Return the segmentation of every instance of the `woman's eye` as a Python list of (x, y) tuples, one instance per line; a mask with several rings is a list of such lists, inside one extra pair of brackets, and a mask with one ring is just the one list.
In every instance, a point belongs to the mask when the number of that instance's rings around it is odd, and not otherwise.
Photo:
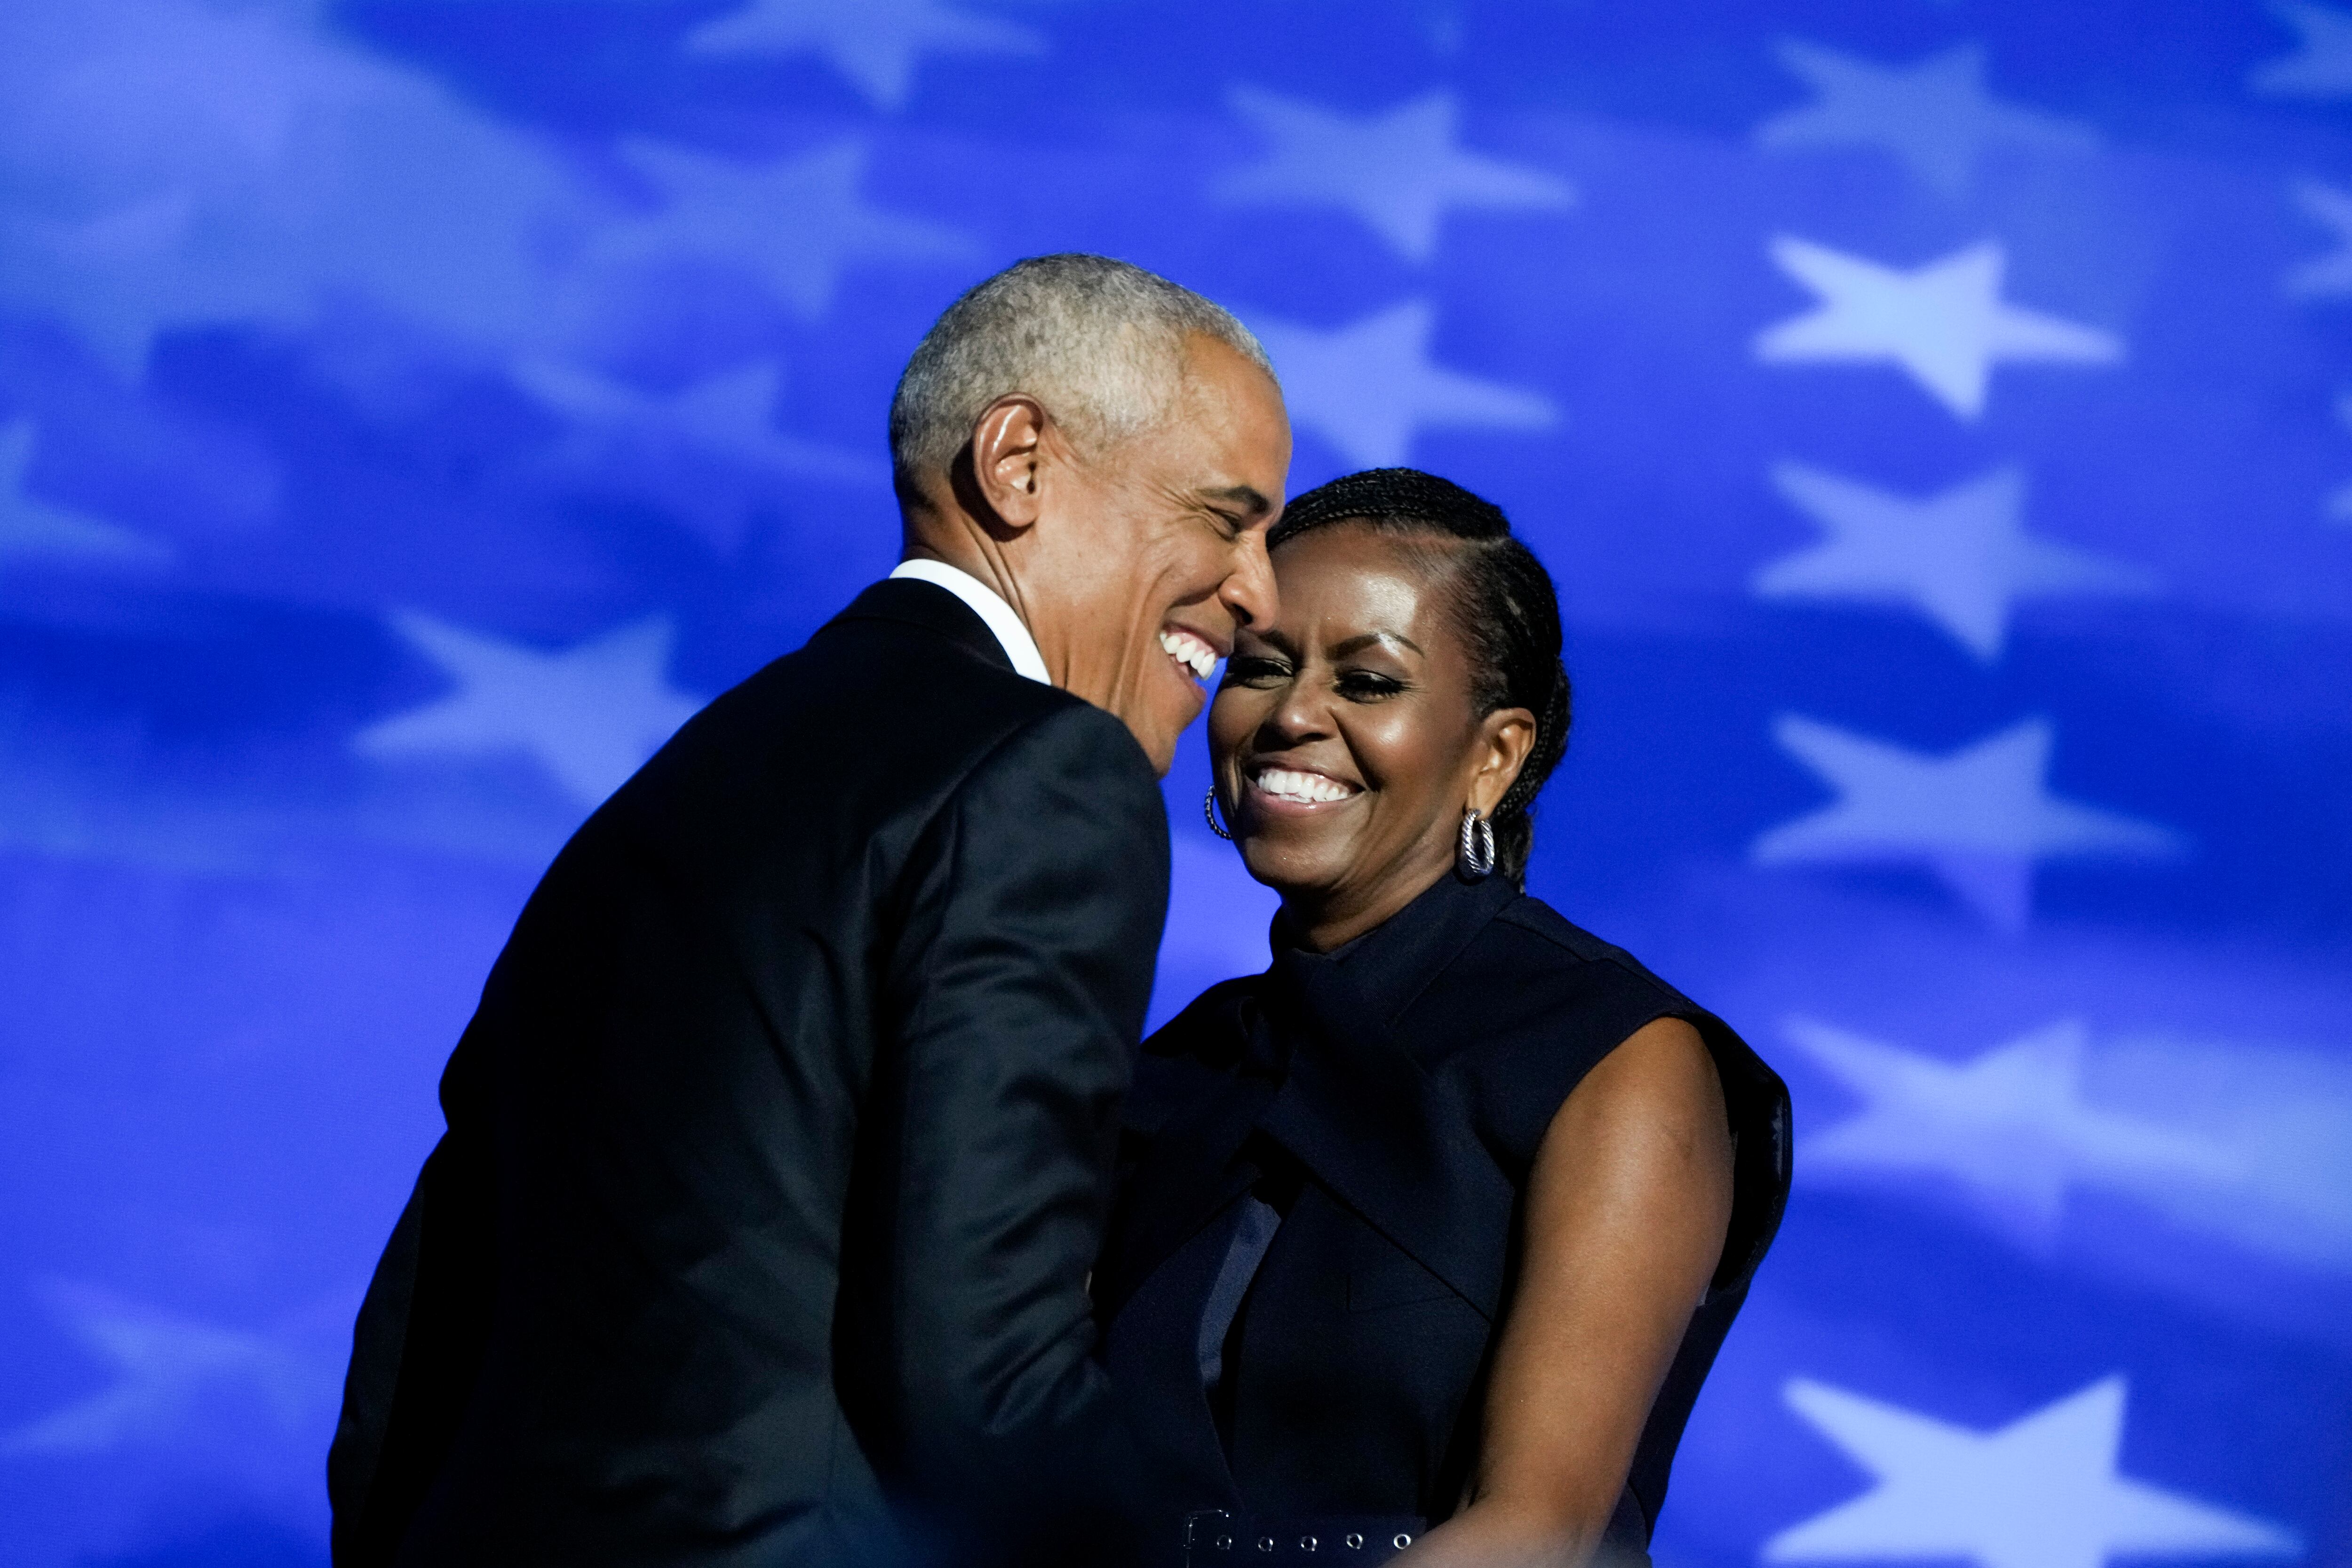
[(1363, 701), (1381, 700), (1396, 694), (1403, 689), (1402, 683), (1390, 677), (1369, 671), (1354, 670), (1342, 673), (1335, 684), (1340, 695), (1351, 700)]
[(1223, 683), (1255, 688), (1277, 684), (1288, 678), (1288, 668), (1277, 660), (1257, 657), (1236, 656), (1228, 658)]

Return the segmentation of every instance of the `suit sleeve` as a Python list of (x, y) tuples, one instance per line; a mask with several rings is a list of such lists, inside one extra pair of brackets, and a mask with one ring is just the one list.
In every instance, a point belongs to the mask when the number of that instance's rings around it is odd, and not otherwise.
[(446, 1133), (427, 1159), (377, 1268), (359, 1313), (341, 1411), (328, 1462), (334, 1568), (377, 1568), (391, 1563), (452, 1446), (483, 1360), (496, 1266), (487, 1179), (466, 1140)]
[(1120, 1107), (1149, 996), (1167, 897), (1169, 838), (1157, 780), (1126, 728), (1099, 710), (1066, 705), (1030, 723), (971, 773), (917, 848), (899, 943), (887, 973), (889, 1028), (877, 1069), (874, 1203), (863, 1244), (879, 1244), (880, 1285), (868, 1298), (877, 1320), (851, 1330), (869, 1342), (859, 1362), (875, 1372), (883, 1466), (950, 1558), (1023, 1562), (1128, 1560), (1112, 1543), (1133, 1524), (1146, 1483), (1097, 1362), (1086, 1282), (1101, 1241)]
[(425, 1178), (421, 1175), (390, 1237), (370, 1283), (354, 1326), (352, 1354), (345, 1381), (343, 1400), (327, 1463), (334, 1560), (340, 1565), (373, 1561), (376, 1555), (363, 1538), (362, 1522), (378, 1472), (407, 1337), (416, 1268)]

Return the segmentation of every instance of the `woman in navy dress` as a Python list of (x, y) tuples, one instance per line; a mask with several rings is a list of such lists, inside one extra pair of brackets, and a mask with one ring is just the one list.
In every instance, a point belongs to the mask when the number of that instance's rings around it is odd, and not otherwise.
[(1168, 1562), (1530, 1565), (1643, 1560), (1683, 1424), (1779, 1220), (1789, 1175), (1788, 1100), (1780, 1080), (1724, 1023), (1522, 889), (1535, 797), (1565, 748), (1570, 705), (1553, 584), (1495, 507), (1434, 476), (1393, 468), (1350, 476), (1297, 499), (1271, 535), (1280, 618), (1242, 630), (1211, 713), (1211, 825), (1232, 836), (1252, 876), (1282, 894), (1268, 971), (1213, 987), (1147, 1042), (1123, 1139), (1121, 1191), (1095, 1288), (1113, 1378), (1189, 1488), (1190, 1510), (1163, 1531)]

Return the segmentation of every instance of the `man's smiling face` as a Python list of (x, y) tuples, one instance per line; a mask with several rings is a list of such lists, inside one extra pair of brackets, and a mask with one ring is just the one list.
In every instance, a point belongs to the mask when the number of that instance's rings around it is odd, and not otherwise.
[(1079, 551), (1062, 561), (1075, 609), (1060, 684), (1120, 717), (1162, 775), (1172, 763), (1178, 737), (1203, 709), (1212, 666), (1230, 651), (1238, 626), (1269, 622), (1276, 606), (1264, 536), (1280, 511), (1290, 456), (1290, 431), (1279, 392), (1269, 376), (1238, 352), (1213, 339), (1192, 339), (1182, 389), (1160, 426), (1077, 466), (1078, 486), (1060, 501)]

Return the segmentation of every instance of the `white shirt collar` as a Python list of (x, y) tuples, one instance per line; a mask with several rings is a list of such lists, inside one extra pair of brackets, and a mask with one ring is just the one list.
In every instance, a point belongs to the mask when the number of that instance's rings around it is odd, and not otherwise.
[(950, 592), (981, 617), (1011, 660), (1014, 672), (1034, 680), (1051, 685), (1051, 678), (1033, 635), (1012, 607), (982, 582), (957, 567), (930, 558), (911, 558), (900, 563), (889, 574), (892, 579), (908, 578), (929, 583)]

